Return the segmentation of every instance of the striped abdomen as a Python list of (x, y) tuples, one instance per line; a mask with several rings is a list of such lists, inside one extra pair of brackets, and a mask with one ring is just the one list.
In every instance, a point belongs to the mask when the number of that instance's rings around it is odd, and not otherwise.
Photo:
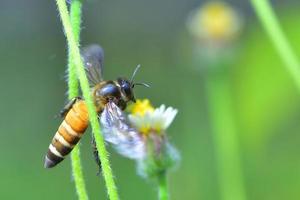
[(48, 150), (47, 154), (45, 157), (44, 168), (51, 168), (55, 166), (62, 161), (65, 157), (67, 155), (71, 152), (74, 147), (78, 142), (84, 133), (88, 126), (89, 121), (88, 120), (88, 114), (86, 106), (84, 100), (80, 100), (75, 102), (71, 109), (67, 113), (64, 120), (60, 126), (59, 126), (58, 130), (53, 138)]

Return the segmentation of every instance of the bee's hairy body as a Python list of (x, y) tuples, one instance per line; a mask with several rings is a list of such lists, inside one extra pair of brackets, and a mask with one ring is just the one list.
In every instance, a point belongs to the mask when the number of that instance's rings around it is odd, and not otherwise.
[[(63, 160), (72, 150), (86, 130), (89, 122), (87, 108), (84, 101), (79, 98), (74, 99), (76, 100), (71, 100), (71, 105), (67, 104), (67, 108), (61, 113), (65, 113), (65, 117), (58, 130), (53, 138), (48, 150), (45, 160), (44, 166), (47, 168), (51, 168), (55, 166)], [(109, 101), (112, 101), (122, 109), (126, 109), (126, 103), (122, 96), (122, 91), (117, 81), (102, 81), (96, 85), (92, 89), (92, 93), (97, 112), (101, 113)]]

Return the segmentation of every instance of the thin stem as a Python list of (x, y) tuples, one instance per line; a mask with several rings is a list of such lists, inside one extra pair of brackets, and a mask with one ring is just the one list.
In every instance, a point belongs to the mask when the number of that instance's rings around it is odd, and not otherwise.
[(158, 177), (159, 191), (159, 200), (168, 200), (169, 198), (168, 188), (167, 183), (167, 176), (166, 172), (161, 173)]
[(77, 145), (72, 151), (71, 157), (72, 167), (72, 171), (74, 179), (76, 189), (79, 200), (88, 200), (88, 197), (85, 185), (84, 177), (83, 176), (81, 163), (80, 158), (80, 152), (79, 145)]
[[(84, 179), (83, 175), (81, 162), (80, 157), (80, 149), (78, 144), (73, 150), (71, 154), (71, 158), (72, 172), (76, 189), (77, 194), (79, 199), (82, 200), (88, 200), (88, 196), (87, 193)], [(75, 37), (77, 43), (79, 43), (80, 33), (81, 16), (81, 12), (82, 4), (80, 0), (74, 0), (71, 2), (70, 9), (70, 18), (73, 30), (73, 33)], [(78, 81), (76, 74), (76, 69), (74, 64), (74, 60), (71, 53), (69, 51), (68, 62), (68, 98), (71, 99), (77, 96), (78, 96), (79, 91), (78, 93), (79, 86)]]
[[(80, 43), (79, 38), (80, 40), (81, 14), (82, 4), (81, 0), (73, 0), (71, 1), (70, 10), (70, 18), (74, 36), (76, 41), (78, 44)], [(73, 56), (72, 57), (71, 51), (69, 51), (68, 60), (68, 89), (69, 99), (71, 99), (79, 95), (79, 83), (77, 78), (76, 69)]]
[(210, 114), (214, 135), (214, 139), (217, 162), (217, 168), (220, 179), (221, 199), (224, 200), (230, 200), (235, 199), (242, 200), (246, 200), (245, 188), (244, 188), (242, 171), (240, 161), (239, 147), (238, 142), (238, 138), (234, 122), (231, 102), (230, 87), (226, 75), (218, 76), (213, 74), (207, 77), (206, 83), (207, 89)]
[(114, 181), (113, 176), (108, 157), (108, 153), (106, 149), (103, 137), (100, 131), (100, 127), (95, 107), (92, 98), (90, 94), (90, 90), (87, 77), (85, 72), (83, 63), (81, 57), (79, 47), (75, 37), (73, 33), (72, 26), (69, 17), (67, 7), (65, 0), (56, 0), (58, 8), (64, 29), (71, 53), (73, 56), (77, 74), (80, 84), (83, 95), (87, 106), (90, 122), (95, 139), (96, 143), (96, 146), (98, 150), (99, 157), (101, 161), (102, 167), (102, 173), (104, 177), (108, 193), (108, 195), (111, 200), (115, 200), (119, 199), (116, 186)]
[(285, 64), (286, 67), (292, 76), (299, 90), (300, 88), (300, 63), (296, 55), (293, 51), (285, 35), (282, 30), (276, 17), (268, 0), (251, 0), (253, 6), (255, 10), (257, 15), (270, 38), (272, 40), (273, 44), (281, 57), (281, 58)]

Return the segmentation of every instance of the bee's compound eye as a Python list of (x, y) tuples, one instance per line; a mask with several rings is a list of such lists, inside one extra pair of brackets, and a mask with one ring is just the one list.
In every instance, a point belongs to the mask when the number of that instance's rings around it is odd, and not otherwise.
[(130, 95), (131, 93), (131, 89), (130, 85), (126, 83), (126, 84), (123, 85), (122, 88), (124, 91), (126, 95)]

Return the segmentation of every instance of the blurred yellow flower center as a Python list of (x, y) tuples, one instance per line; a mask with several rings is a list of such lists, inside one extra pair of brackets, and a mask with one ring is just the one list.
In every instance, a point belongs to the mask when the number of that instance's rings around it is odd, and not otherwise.
[(152, 113), (154, 110), (154, 109), (149, 100), (147, 99), (143, 99), (145, 100), (137, 100), (135, 104), (132, 107), (131, 112), (134, 116), (135, 115), (143, 116), (148, 112)]
[(222, 3), (212, 3), (210, 4), (205, 6), (202, 11), (202, 22), (204, 26), (210, 34), (214, 37), (220, 37), (227, 34), (228, 30), (234, 26), (232, 23), (234, 22), (231, 8), (230, 8)]
[(194, 17), (190, 19), (190, 29), (192, 33), (199, 37), (209, 38), (214, 40), (225, 39), (230, 39), (234, 37), (238, 33), (240, 26), (240, 20), (236, 11), (224, 2), (219, 2), (209, 2), (207, 3), (195, 12)]

